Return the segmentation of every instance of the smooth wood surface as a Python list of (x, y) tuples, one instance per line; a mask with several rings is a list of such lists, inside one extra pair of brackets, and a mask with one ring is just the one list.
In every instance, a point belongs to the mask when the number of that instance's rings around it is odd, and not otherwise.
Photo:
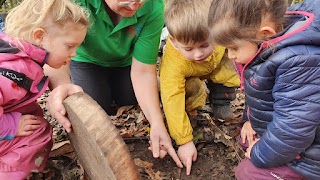
[(140, 179), (140, 176), (127, 148), (127, 147), (115, 126), (112, 123), (109, 117), (105, 112), (91, 97), (84, 93), (77, 93), (67, 98), (63, 102), (68, 114), (68, 117), (71, 121), (73, 130), (69, 135), (72, 146), (73, 145), (78, 157), (90, 180), (108, 180), (106, 179), (115, 180), (115, 179), (122, 180), (133, 180)]

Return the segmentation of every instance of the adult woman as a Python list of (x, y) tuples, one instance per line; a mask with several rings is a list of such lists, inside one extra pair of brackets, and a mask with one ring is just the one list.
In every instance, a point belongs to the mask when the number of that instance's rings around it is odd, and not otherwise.
[(51, 113), (66, 129), (69, 133), (71, 130), (71, 125), (69, 121), (65, 116), (65, 110), (62, 104), (62, 100), (71, 94), (83, 90), (92, 97), (108, 112), (112, 101), (114, 101), (119, 105), (126, 105), (136, 103), (136, 98), (151, 126), (150, 138), (152, 143), (150, 148), (155, 158), (165, 156), (168, 152), (180, 168), (182, 166), (172, 146), (170, 138), (164, 125), (157, 89), (156, 64), (157, 55), (160, 36), (164, 21), (163, 14), (163, 7), (164, 5), (162, 0), (132, 0), (76, 0), (83, 6), (87, 7), (91, 12), (91, 21), (92, 25), (84, 41), (77, 50), (77, 54), (71, 63), (70, 69), (72, 82), (77, 85), (71, 84), (69, 76), (69, 66), (66, 66), (57, 72), (47, 67), (45, 71), (51, 81), (50, 88), (54, 89), (50, 94), (48, 101), (48, 108)]

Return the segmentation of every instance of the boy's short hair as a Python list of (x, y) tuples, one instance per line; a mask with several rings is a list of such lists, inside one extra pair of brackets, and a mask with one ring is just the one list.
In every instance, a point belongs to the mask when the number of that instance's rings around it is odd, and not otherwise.
[(208, 14), (210, 6), (212, 0), (166, 0), (165, 9), (165, 15), (166, 25), (168, 29), (170, 35), (178, 41), (186, 44), (191, 42), (192, 43), (207, 41), (209, 37), (209, 29), (207, 24)]

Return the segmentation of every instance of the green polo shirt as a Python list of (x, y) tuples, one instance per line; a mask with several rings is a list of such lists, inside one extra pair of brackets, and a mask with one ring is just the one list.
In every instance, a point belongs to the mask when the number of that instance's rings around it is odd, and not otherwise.
[(149, 0), (138, 10), (134, 16), (124, 18), (115, 26), (106, 12), (103, 3), (104, 0), (75, 0), (81, 5), (87, 8), (91, 13), (90, 21), (91, 25), (83, 43), (77, 48), (77, 55), (72, 59), (76, 61), (93, 63), (105, 67), (123, 67), (131, 65), (132, 61), (132, 56), (136, 58), (139, 61), (146, 64), (155, 64), (157, 60), (158, 49), (162, 28), (164, 24), (164, 4), (163, 0)]

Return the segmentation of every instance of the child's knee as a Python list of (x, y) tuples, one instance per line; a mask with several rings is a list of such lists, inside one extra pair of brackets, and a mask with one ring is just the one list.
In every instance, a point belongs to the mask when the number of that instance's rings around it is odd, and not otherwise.
[(197, 77), (193, 77), (195, 78), (188, 78), (186, 81), (185, 87), (186, 95), (186, 110), (187, 112), (200, 108), (204, 106), (206, 101), (207, 95), (206, 90), (205, 92), (204, 82)]
[(250, 170), (251, 170), (253, 169), (249, 167), (254, 165), (250, 162), (250, 160), (246, 158), (244, 159), (240, 162), (236, 168), (235, 173), (235, 175), (236, 179), (241, 180), (251, 179), (249, 178), (250, 176)]
[(27, 178), (28, 174), (22, 171), (13, 171), (13, 172), (11, 171), (7, 172), (1, 171), (0, 174), (0, 179), (15, 180), (23, 180)]

